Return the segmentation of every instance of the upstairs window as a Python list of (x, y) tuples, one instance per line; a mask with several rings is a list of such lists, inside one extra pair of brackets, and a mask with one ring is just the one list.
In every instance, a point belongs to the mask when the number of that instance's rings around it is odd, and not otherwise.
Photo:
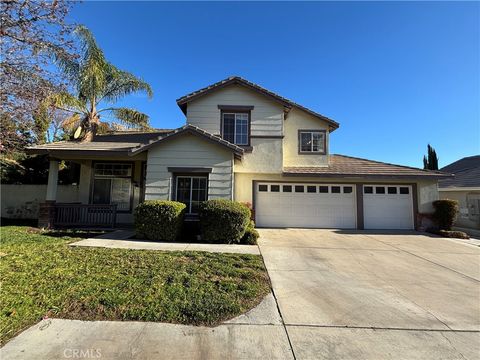
[(228, 141), (237, 145), (249, 145), (249, 113), (243, 112), (223, 112), (222, 115), (222, 138)]
[(326, 140), (326, 136), (325, 131), (307, 130), (299, 130), (299, 153), (304, 154), (325, 154)]

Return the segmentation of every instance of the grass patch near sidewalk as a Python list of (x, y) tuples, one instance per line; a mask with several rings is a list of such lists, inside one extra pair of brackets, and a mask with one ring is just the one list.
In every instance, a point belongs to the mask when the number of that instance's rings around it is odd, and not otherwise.
[(1, 241), (0, 252), (1, 287), (0, 292), (0, 335), (2, 344), (24, 329), (39, 321), (45, 316), (69, 319), (93, 320), (152, 321), (199, 325), (214, 325), (243, 313), (256, 306), (270, 290), (269, 280), (261, 258), (257, 255), (227, 254), (200, 252), (169, 252), (138, 250), (71, 247), (67, 244), (80, 240), (73, 233), (69, 236), (40, 232), (28, 227), (4, 226), (0, 228)]

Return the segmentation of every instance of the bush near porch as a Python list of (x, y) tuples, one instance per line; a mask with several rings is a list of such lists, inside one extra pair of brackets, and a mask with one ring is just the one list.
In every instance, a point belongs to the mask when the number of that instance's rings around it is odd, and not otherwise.
[[(45, 232), (25, 226), (4, 226), (0, 228), (2, 240), (0, 244), (0, 271), (2, 275), (0, 291), (0, 342), (4, 343), (19, 332), (36, 323), (46, 316), (67, 319), (94, 320), (151, 321), (199, 325), (214, 325), (245, 312), (257, 305), (270, 290), (269, 280), (260, 256), (254, 255), (228, 254), (201, 252), (171, 252), (118, 249), (71, 247), (68, 243), (80, 240), (74, 237), (68, 237), (56, 232)], [(70, 236), (79, 235), (72, 232)]]
[(251, 211), (245, 205), (234, 201), (222, 199), (210, 200), (201, 203), (199, 209), (200, 224), (202, 240), (214, 243), (240, 243), (250, 222)]
[(197, 236), (200, 235), (202, 242), (213, 243), (231, 243), (255, 245), (259, 236), (254, 227), (255, 223), (251, 220), (251, 208), (243, 203), (221, 199), (216, 200), (209, 200), (201, 203), (199, 209), (199, 221), (184, 221), (185, 210), (186, 206), (182, 203), (173, 201), (149, 200), (137, 206), (134, 213), (136, 234), (137, 238), (162, 241), (176, 241), (187, 242), (196, 241)]
[(181, 232), (185, 213), (186, 205), (180, 202), (160, 200), (148, 200), (136, 206), (134, 214), (134, 221), (137, 237), (151, 240), (174, 241), (178, 238)]

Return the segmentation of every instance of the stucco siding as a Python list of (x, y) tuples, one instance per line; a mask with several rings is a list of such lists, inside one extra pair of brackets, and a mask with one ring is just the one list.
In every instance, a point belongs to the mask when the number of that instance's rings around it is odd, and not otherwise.
[(145, 194), (145, 200), (162, 199), (172, 199), (173, 181), (173, 174), (167, 170), (170, 167), (208, 167), (213, 169), (209, 176), (208, 199), (223, 198), (232, 199), (233, 165), (233, 155), (230, 151), (190, 134), (185, 134), (178, 138), (158, 145), (148, 150), (147, 163), (147, 170)]
[(220, 111), (217, 105), (230, 105), (255, 106), (251, 113), (251, 135), (256, 136), (278, 136), (283, 135), (283, 106), (277, 102), (269, 99), (239, 85), (232, 85), (218, 90), (189, 103), (187, 107), (187, 123), (197, 126), (213, 134), (220, 134)]
[[(469, 205), (467, 201), (467, 195), (471, 200), (477, 199), (477, 201), (480, 201), (480, 191), (449, 191), (441, 190), (439, 193), (441, 199), (449, 199), (458, 201), (459, 209), (459, 213), (456, 221), (455, 226), (468, 228), (475, 229), (480, 229), (480, 217), (477, 215), (473, 215), (474, 209), (469, 209)], [(470, 204), (471, 207), (474, 204)]]
[[(288, 115), (284, 123), (283, 161), (284, 167), (305, 166), (328, 166), (329, 140), (328, 123), (312, 116), (299, 109), (293, 108)], [(303, 129), (304, 130), (326, 130), (326, 155), (298, 154), (299, 144), (298, 135), (298, 131)]]
[(282, 138), (269, 139), (265, 138), (251, 138), (252, 151), (245, 153), (241, 161), (236, 159), (235, 164), (235, 172), (248, 173), (254, 172), (257, 173), (281, 173), (283, 168)]

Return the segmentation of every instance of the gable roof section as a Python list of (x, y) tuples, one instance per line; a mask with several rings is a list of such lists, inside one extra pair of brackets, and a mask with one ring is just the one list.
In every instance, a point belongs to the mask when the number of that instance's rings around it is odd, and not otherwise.
[(251, 82), (238, 76), (232, 76), (186, 95), (178, 99), (177, 100), (177, 104), (185, 115), (188, 103), (198, 98), (217, 90), (233, 84), (241, 85), (258, 93), (268, 97), (281, 104), (285, 107), (285, 112), (288, 113), (294, 107), (302, 110), (315, 117), (327, 122), (333, 131), (339, 127), (339, 123), (329, 118), (277, 94), (264, 88), (257, 84)]
[(95, 136), (92, 142), (68, 141), (57, 142), (29, 147), (26, 149), (28, 154), (44, 154), (57, 155), (61, 154), (90, 155), (133, 156), (144, 151), (158, 143), (172, 139), (182, 134), (188, 133), (193, 134), (233, 151), (237, 157), (241, 157), (244, 151), (244, 149), (192, 125), (186, 125), (177, 129), (164, 129), (151, 132), (119, 132), (103, 135), (99, 135)]
[(244, 152), (243, 148), (229, 142), (200, 128), (190, 124), (188, 124), (162, 136), (160, 136), (156, 139), (152, 139), (146, 144), (141, 145), (132, 150), (130, 155), (135, 155), (148, 149), (153, 146), (163, 142), (171, 140), (181, 135), (186, 134), (190, 134), (198, 136), (204, 139), (213, 143), (224, 147), (233, 152), (237, 157), (241, 157)]
[(442, 168), (441, 171), (449, 172), (455, 174), (455, 177), (450, 179), (446, 179), (439, 182), (439, 187), (442, 189), (448, 190), (448, 188), (480, 188), (480, 155), (475, 155), (477, 156), (466, 157), (459, 160), (453, 163)]
[(406, 178), (404, 179), (425, 178), (437, 179), (453, 176), (450, 174), (438, 171), (425, 170), (417, 168), (397, 165), (359, 158), (334, 154), (330, 156), (328, 167), (288, 167), (284, 168), (284, 175), (289, 176), (311, 176), (334, 177), (347, 177), (362, 178), (366, 177), (373, 178)]

